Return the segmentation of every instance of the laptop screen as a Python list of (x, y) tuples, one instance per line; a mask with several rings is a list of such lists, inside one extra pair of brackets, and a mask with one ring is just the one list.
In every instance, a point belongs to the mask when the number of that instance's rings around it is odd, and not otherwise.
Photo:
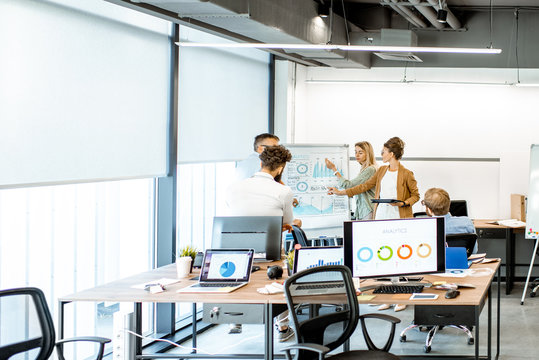
[[(295, 250), (294, 261), (294, 273), (307, 269), (320, 266), (329, 265), (344, 265), (344, 251), (343, 247), (304, 247)], [(301, 281), (309, 282), (332, 281), (338, 281), (343, 279), (340, 273), (336, 273), (328, 272), (327, 274), (319, 273), (303, 277)]]
[(254, 253), (254, 249), (206, 249), (204, 260), (202, 266), (200, 278), (200, 282), (208, 281), (213, 282), (248, 282), (250, 276)]

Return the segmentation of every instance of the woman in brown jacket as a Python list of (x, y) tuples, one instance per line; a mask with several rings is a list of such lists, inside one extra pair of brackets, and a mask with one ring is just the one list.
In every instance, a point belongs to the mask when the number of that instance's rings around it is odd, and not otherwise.
[(403, 154), (404, 147), (404, 143), (399, 137), (394, 137), (385, 142), (382, 152), (382, 159), (384, 163), (389, 163), (389, 166), (382, 166), (377, 170), (373, 176), (364, 183), (351, 188), (342, 190), (332, 187), (328, 187), (328, 194), (343, 195), (353, 196), (364, 192), (375, 187), (375, 199), (396, 199), (401, 201), (394, 203), (386, 203), (378, 204), (374, 209), (374, 219), (388, 219), (413, 217), (412, 209), (412, 205), (419, 200), (419, 194), (416, 181), (412, 171), (405, 168), (400, 162)]

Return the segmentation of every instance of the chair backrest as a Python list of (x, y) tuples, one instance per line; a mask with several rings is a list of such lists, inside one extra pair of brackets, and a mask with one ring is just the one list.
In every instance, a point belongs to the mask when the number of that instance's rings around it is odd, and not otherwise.
[(16, 289), (0, 290), (0, 360), (8, 359), (15, 354), (23, 353), (27, 353), (29, 358), (40, 360), (45, 360), (49, 358), (53, 351), (55, 343), (55, 334), (53, 321), (47, 305), (45, 297), (42, 291), (36, 288), (29, 287)]
[(467, 205), (467, 204), (466, 200), (451, 200), (450, 203), (449, 213), (453, 216), (468, 216)]
[(293, 224), (292, 229), (293, 227), (292, 233), (294, 240), (294, 245), (297, 244), (302, 245), (300, 246), (304, 247), (308, 246), (307, 241), (307, 237), (304, 231), (299, 227)]
[[(283, 286), (289, 311), (289, 317), (294, 324), (297, 343), (313, 343), (326, 346), (332, 350), (343, 344), (353, 334), (358, 322), (358, 307), (357, 296), (353, 285), (351, 272), (347, 267), (340, 265), (332, 265), (311, 268), (299, 272), (288, 278)], [(315, 286), (317, 282), (326, 282), (330, 280), (344, 284), (345, 293), (326, 295), (327, 290), (314, 288), (309, 290), (309, 296), (299, 296), (295, 291), (295, 287), (306, 284)], [(318, 357), (314, 353), (300, 351), (298, 355), (299, 359), (307, 359)], [(332, 304), (336, 306), (317, 306), (322, 304)], [(308, 307), (300, 306), (309, 303)]]
[(467, 256), (470, 256), (473, 252), (477, 239), (477, 234), (469, 233), (464, 234), (450, 234), (446, 235), (446, 242), (449, 247), (466, 247)]

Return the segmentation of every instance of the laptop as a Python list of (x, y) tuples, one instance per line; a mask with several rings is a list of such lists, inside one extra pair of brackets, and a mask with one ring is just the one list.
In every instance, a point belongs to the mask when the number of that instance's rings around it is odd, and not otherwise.
[[(325, 273), (319, 273), (310, 275), (303, 278), (298, 282), (290, 286), (290, 290), (293, 296), (321, 295), (330, 294), (341, 294), (346, 292), (341, 273), (337, 272), (329, 272)], [(344, 265), (344, 251), (343, 247), (336, 246), (332, 247), (304, 247), (295, 250), (293, 271), (296, 273), (310, 268), (327, 265)]]
[(254, 249), (209, 249), (205, 251), (204, 258), (198, 283), (181, 289), (176, 292), (180, 293), (228, 293), (240, 288), (248, 284), (250, 277), (254, 254)]

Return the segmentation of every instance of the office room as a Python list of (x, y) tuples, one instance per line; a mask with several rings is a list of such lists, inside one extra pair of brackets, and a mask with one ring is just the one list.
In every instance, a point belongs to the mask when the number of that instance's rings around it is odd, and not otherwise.
[[(414, 172), (421, 200), (429, 187), (446, 188), (452, 199), (466, 200), (470, 219), (511, 219), (511, 193), (529, 196), (530, 146), (539, 143), (539, 123), (535, 103), (539, 93), (539, 46), (536, 40), (539, 8), (535, 1), (469, 0), (386, 2), (355, 0), (146, 1), (102, 0), (0, 0), (0, 143), (4, 153), (0, 189), (0, 290), (33, 286), (43, 291), (59, 339), (80, 336), (98, 336), (115, 340), (105, 344), (105, 358), (112, 358), (115, 345), (123, 358), (132, 358), (141, 345), (145, 354), (192, 351), (192, 312), (196, 310), (199, 353), (255, 353), (282, 359), (282, 348), (295, 342), (295, 338), (268, 348), (264, 325), (246, 324), (242, 334), (228, 334), (228, 325), (213, 326), (203, 321), (203, 302), (166, 302), (147, 290), (138, 289), (146, 301), (120, 300), (71, 301), (69, 296), (174, 263), (188, 245), (199, 252), (211, 248), (213, 216), (227, 215), (225, 199), (237, 163), (252, 154), (254, 135), (269, 132), (279, 136), (281, 145), (348, 145), (349, 162), (346, 176), (352, 178), (361, 170), (354, 157), (354, 143), (369, 140), (381, 166), (381, 151), (386, 140), (398, 135), (405, 143), (402, 165)], [(501, 359), (532, 359), (537, 323), (533, 321), (538, 304), (527, 289), (524, 304), (520, 304), (534, 243), (516, 229), (510, 237), (478, 238), (479, 252), (502, 260), (500, 286), (494, 281), (491, 294), (501, 291)], [(418, 355), (475, 354), (463, 334), (445, 328), (437, 334), (430, 353), (424, 353), (425, 331), (408, 333), (408, 342), (400, 343), (399, 334), (414, 318), (413, 306), (401, 312), (380, 311), (400, 319), (391, 352), (397, 356)], [(6, 305), (0, 308), (0, 346), (29, 329), (10, 317)], [(99, 346), (79, 342), (63, 345), (67, 358), (91, 358)], [(343, 236), (342, 226), (305, 227), (306, 237)], [(408, 47), (404, 50), (379, 48), (380, 55), (392, 53), (393, 60), (384, 59), (368, 49), (350, 50), (346, 45)], [(487, 305), (481, 313), (480, 355), (487, 353)], [(367, 349), (358, 324), (349, 348)], [(376, 343), (383, 342), (388, 328), (374, 326), (371, 334)], [(454, 48), (488, 50), (499, 54), (454, 53)], [(237, 43), (268, 43), (276, 46), (235, 48)], [(497, 304), (494, 299), (493, 351), (495, 355)], [(189, 347), (181, 350), (153, 338), (163, 338)], [(426, 52), (426, 47), (448, 47), (450, 52)], [(268, 282), (264, 266), (252, 275)], [(360, 313), (378, 311), (361, 302)], [(419, 201), (412, 206), (414, 212), (426, 211)], [(147, 337), (139, 343), (128, 329)], [(140, 326), (128, 323), (136, 312)], [(445, 23), (435, 20), (447, 10)], [(512, 279), (510, 290), (506, 277), (508, 270)], [(216, 337), (223, 339), (223, 346), (213, 342)], [(324, 45), (328, 47), (309, 49), (308, 45)]]

